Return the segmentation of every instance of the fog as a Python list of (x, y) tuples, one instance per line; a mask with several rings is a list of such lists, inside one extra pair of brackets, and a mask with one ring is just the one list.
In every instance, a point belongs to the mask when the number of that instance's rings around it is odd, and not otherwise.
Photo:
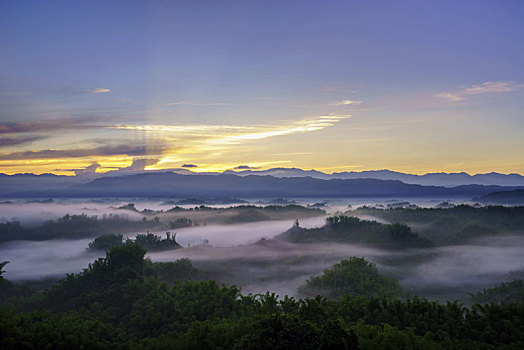
[(116, 208), (129, 202), (116, 201), (105, 203), (80, 202), (66, 201), (47, 203), (27, 203), (19, 201), (11, 204), (0, 204), (0, 222), (11, 221), (16, 220), (20, 221), (23, 225), (30, 226), (38, 225), (45, 221), (59, 218), (67, 214), (74, 215), (85, 214), (89, 216), (101, 216), (105, 214), (114, 214), (138, 220), (145, 216), (139, 213), (127, 210), (120, 210)]
[[(169, 230), (177, 233), (176, 240), (184, 247), (202, 244), (205, 239), (213, 246), (218, 247), (234, 246), (242, 244), (252, 243), (262, 238), (269, 239), (291, 228), (295, 220), (272, 220), (268, 221), (241, 224), (227, 225), (211, 225), (182, 228)], [(307, 228), (323, 226), (326, 220), (323, 216), (308, 218), (298, 220), (301, 226)], [(158, 235), (165, 236), (165, 231), (153, 232)], [(132, 237), (140, 231), (128, 236)]]
[(222, 247), (218, 248), (202, 246), (188, 249), (153, 253), (149, 254), (153, 261), (170, 261), (182, 258), (188, 258), (192, 260), (195, 267), (219, 276), (222, 283), (241, 285), (245, 293), (264, 293), (269, 290), (280, 295), (297, 295), (297, 288), (301, 285), (313, 274), (317, 274), (342, 259), (354, 256), (363, 256), (372, 261), (378, 256), (387, 255), (389, 252), (359, 246), (333, 243), (303, 244), (296, 244), (275, 240), (261, 240), (254, 244), (231, 247)]
[[(0, 200), (0, 222), (16, 219), (27, 225), (37, 225), (47, 220), (56, 219), (67, 214), (74, 215), (85, 214), (91, 216), (96, 215), (100, 217), (105, 214), (115, 214), (138, 220), (143, 218), (144, 214), (128, 210), (115, 209), (132, 202), (138, 211), (149, 209), (158, 211), (168, 209), (175, 205), (164, 205), (167, 199), (121, 198), (89, 199), (57, 199), (53, 200), (31, 199), (7, 199)], [(380, 204), (384, 205), (406, 201), (422, 207), (432, 207), (444, 201), (459, 204), (468, 200), (452, 200), (444, 198), (398, 198), (350, 198), (346, 199), (336, 198), (321, 199), (317, 198), (290, 198), (290, 202), (305, 206), (323, 203), (320, 207), (329, 214), (346, 211), (351, 208), (357, 208), (364, 205), (373, 205)], [(250, 203), (205, 205), (214, 208), (222, 208), (245, 204), (263, 206), (267, 199), (250, 199)], [(385, 223), (385, 221), (372, 217), (361, 217), (365, 219), (375, 220)], [(198, 205), (180, 205), (180, 207), (188, 209)]]
[(492, 279), (512, 271), (524, 269), (524, 237), (509, 236), (508, 237), (486, 238), (474, 245), (463, 245), (439, 248), (432, 251), (438, 256), (428, 262), (423, 263), (411, 272), (414, 276), (408, 276), (402, 280), (403, 284), (410, 286), (441, 286), (454, 287), (466, 284), (483, 284), (487, 280)]
[(81, 240), (53, 240), (34, 242), (36, 241), (17, 241), (7, 242), (0, 245), (0, 261), (6, 260), (11, 262), (4, 269), (6, 270), (5, 277), (10, 280), (26, 280), (43, 278), (48, 277), (61, 277), (68, 273), (79, 272), (98, 257), (106, 255), (103, 251), (98, 254), (86, 253), (86, 249), (91, 239), (83, 239)]
[[(231, 225), (230, 238), (237, 234), (245, 233), (242, 239), (238, 238), (229, 246), (225, 246), (226, 239), (217, 239), (218, 246), (194, 245), (190, 248), (146, 254), (154, 261), (172, 261), (182, 258), (191, 258), (194, 266), (217, 279), (219, 283), (240, 285), (245, 293), (263, 293), (273, 291), (280, 295), (297, 295), (297, 288), (304, 283), (309, 276), (320, 273), (340, 260), (354, 256), (363, 257), (376, 263), (379, 270), (398, 279), (408, 293), (442, 300), (455, 299), (468, 300), (470, 292), (476, 292), (501, 282), (510, 280), (508, 273), (524, 269), (524, 237), (513, 236), (484, 239), (473, 244), (431, 249), (420, 249), (403, 252), (374, 249), (357, 245), (329, 243), (307, 244), (295, 244), (274, 240), (261, 240), (252, 244), (245, 244), (259, 235), (241, 230), (247, 228), (256, 229), (257, 225)], [(66, 273), (79, 272), (95, 259), (104, 254), (87, 254), (85, 250), (90, 239), (76, 240), (56, 240), (40, 242), (16, 241), (0, 245), (0, 259), (12, 261), (6, 268), (6, 278), (13, 280), (37, 279), (50, 276), (63, 277)], [(227, 227), (192, 228), (195, 233), (192, 239), (186, 239), (193, 242), (206, 235), (195, 231), (204, 230), (206, 234), (226, 232)], [(285, 223), (274, 223), (272, 230)]]
[(437, 248), (427, 252), (435, 257), (399, 274), (400, 282), (409, 293), (423, 295), (433, 299), (462, 299), (472, 292), (480, 291), (485, 288), (489, 288), (501, 282), (506, 282), (514, 278), (509, 274), (513, 272), (524, 271), (524, 236), (499, 236), (480, 239), (471, 245), (462, 245)]
[[(468, 301), (469, 294), (511, 279), (507, 273), (524, 270), (524, 237), (509, 235), (483, 238), (466, 245), (462, 245), (402, 251), (392, 251), (371, 248), (355, 244), (320, 243), (300, 244), (287, 243), (273, 238), (291, 227), (295, 220), (274, 220), (252, 223), (224, 225), (211, 224), (170, 230), (177, 233), (176, 239), (185, 248), (161, 252), (153, 252), (146, 254), (154, 261), (172, 261), (182, 258), (191, 258), (194, 266), (221, 283), (241, 285), (245, 293), (263, 293), (273, 291), (280, 295), (297, 295), (297, 289), (312, 275), (320, 273), (342, 259), (357, 256), (375, 262), (382, 272), (397, 279), (408, 293), (440, 300), (457, 299)], [(93, 238), (75, 240), (13, 241), (0, 244), (0, 261), (9, 260), (4, 277), (16, 281), (52, 277), (59, 278), (68, 273), (78, 273), (90, 263), (105, 253), (87, 253), (86, 249)], [(67, 200), (51, 203), (26, 203), (22, 201), (10, 204), (0, 204), (0, 217), (4, 220), (16, 217), (24, 224), (34, 224), (68, 214), (83, 214), (92, 215), (115, 214), (127, 216), (131, 219), (141, 219), (144, 215), (132, 211), (114, 209), (119, 206), (134, 202), (138, 210), (167, 208), (157, 199), (137, 201), (114, 199), (100, 202)], [(350, 203), (354, 208), (359, 201), (337, 199), (329, 202), (324, 209), (331, 213), (347, 210)], [(324, 216), (299, 219), (301, 227), (319, 227), (325, 223)], [(128, 232), (127, 237), (132, 237), (141, 232)], [(386, 222), (373, 217), (360, 217), (382, 222)], [(368, 203), (379, 203), (376, 199), (367, 199)], [(302, 199), (299, 204), (308, 204), (308, 199)], [(211, 211), (202, 215), (217, 215)], [(165, 236), (165, 231), (155, 233)]]

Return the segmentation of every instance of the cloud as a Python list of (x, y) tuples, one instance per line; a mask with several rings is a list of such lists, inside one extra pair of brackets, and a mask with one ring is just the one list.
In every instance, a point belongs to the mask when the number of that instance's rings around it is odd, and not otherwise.
[(164, 106), (175, 106), (179, 105), (196, 106), (231, 106), (236, 105), (236, 104), (224, 102), (219, 102), (203, 103), (199, 102), (181, 101), (177, 101), (179, 102), (175, 102), (165, 103)]
[(47, 150), (17, 152), (9, 153), (0, 155), (0, 160), (14, 160), (37, 159), (77, 158), (96, 156), (111, 156), (116, 155), (141, 156), (161, 153), (161, 149), (153, 149), (142, 146), (137, 146), (120, 145), (116, 146), (106, 146), (88, 149), (56, 150), (51, 149)]
[(259, 130), (248, 131), (246, 132), (220, 137), (214, 140), (210, 140), (209, 143), (238, 143), (245, 141), (256, 140), (279, 136), (316, 131), (332, 126), (339, 121), (351, 117), (349, 116), (318, 116), (320, 117), (311, 118), (276, 126), (269, 125)]
[(42, 120), (40, 121), (18, 122), (0, 122), (0, 134), (6, 134), (23, 133), (41, 131), (53, 131), (66, 129), (95, 128), (100, 127), (100, 125), (91, 124), (95, 121), (100, 120), (105, 120), (104, 118), (90, 117), (90, 120), (66, 118)]
[(472, 85), (471, 87), (467, 88), (454, 92), (442, 92), (435, 95), (435, 97), (447, 100), (451, 102), (456, 102), (461, 101), (465, 99), (467, 95), (485, 94), (498, 93), (510, 92), (518, 89), (523, 86), (513, 84), (509, 82), (485, 82), (479, 85)]
[(70, 169), (70, 171), (74, 171), (75, 175), (78, 176), (90, 175), (95, 174), (97, 169), (101, 167), (101, 165), (97, 162), (95, 162), (83, 169)]
[(493, 93), (497, 93), (508, 92), (516, 90), (520, 86), (515, 86), (508, 82), (486, 82), (479, 85), (474, 85), (471, 87), (464, 90), (463, 91), (464, 94), (474, 94)]
[(110, 89), (104, 88), (94, 88), (87, 91), (90, 94), (96, 94), (107, 93), (111, 91)]
[(0, 137), (0, 147), (4, 147), (17, 145), (34, 142), (35, 141), (41, 140), (45, 138), (44, 136), (34, 135), (35, 136), (15, 137)]
[[(157, 164), (161, 160), (156, 158), (134, 158), (130, 166), (124, 167), (104, 167), (106, 170), (111, 168), (116, 169), (109, 172), (105, 174), (117, 174), (122, 171), (126, 172), (133, 171), (142, 171), (148, 166)], [(58, 171), (63, 171), (74, 172), (76, 176), (81, 176), (92, 175), (96, 174), (97, 169), (102, 167), (98, 162), (94, 162), (85, 168), (81, 169), (54, 169)]]
[(129, 170), (134, 171), (139, 170), (143, 170), (146, 168), (145, 167), (157, 164), (160, 160), (161, 159), (153, 158), (140, 158), (136, 159), (133, 159), (133, 161), (131, 165), (127, 167), (122, 167), (118, 169), (121, 170)]
[(233, 168), (236, 170), (248, 170), (255, 169), (259, 169), (262, 167), (255, 167), (247, 165), (240, 165)]
[[(86, 159), (96, 159), (106, 169), (112, 168), (121, 169), (147, 169), (173, 163), (179, 164), (183, 162), (200, 164), (197, 159), (209, 164), (209, 160), (222, 156), (228, 152), (237, 152), (240, 145), (274, 137), (319, 131), (332, 126), (351, 116), (347, 115), (323, 115), (296, 120), (282, 120), (264, 124), (238, 125), (190, 124), (169, 125), (157, 124), (134, 125), (130, 124), (116, 125), (98, 125), (91, 136), (95, 136), (99, 133), (104, 133), (101, 144), (93, 144), (94, 139), (89, 140), (89, 146), (83, 148), (83, 142), (78, 142), (72, 147), (70, 134), (77, 131), (83, 134), (82, 128), (93, 128), (93, 126), (80, 121), (66, 119), (37, 122), (9, 123), (0, 124), (0, 133), (19, 133), (37, 130), (65, 136), (61, 144), (44, 149), (25, 148), (11, 153), (6, 152), (0, 153), (0, 161), (20, 161), (20, 166), (47, 167), (53, 162), (69, 162), (68, 168), (79, 168), (85, 164)], [(133, 165), (127, 167), (132, 158), (139, 158), (153, 157), (153, 161), (135, 161)], [(141, 141), (137, 144), (130, 142), (130, 139), (139, 140), (128, 134), (131, 132), (139, 132)], [(224, 169), (230, 169), (238, 164), (222, 164)], [(122, 130), (113, 136), (108, 129)], [(59, 129), (70, 128), (71, 132), (61, 133)], [(109, 144), (107, 137), (110, 133), (113, 142)], [(251, 164), (257, 167), (261, 164)]]
[(458, 96), (458, 95), (446, 92), (441, 93), (434, 95), (439, 98), (445, 99), (452, 102), (456, 102), (464, 100), (464, 97)]
[(195, 168), (198, 166), (194, 164), (183, 164), (182, 167), (185, 168)]
[(159, 138), (162, 134), (166, 137), (174, 135), (179, 138), (183, 138), (192, 139), (206, 145), (222, 146), (226, 144), (237, 144), (248, 141), (264, 139), (272, 137), (316, 131), (321, 130), (334, 125), (340, 121), (352, 117), (348, 115), (325, 115), (294, 121), (282, 121), (273, 124), (240, 126), (224, 125), (195, 124), (183, 125), (119, 125), (109, 126), (112, 128), (128, 130), (138, 130), (153, 133)]
[(362, 101), (358, 100), (351, 100), (347, 99), (345, 100), (339, 101), (332, 103), (332, 105), (337, 106), (342, 106), (355, 105), (359, 105), (363, 103)]

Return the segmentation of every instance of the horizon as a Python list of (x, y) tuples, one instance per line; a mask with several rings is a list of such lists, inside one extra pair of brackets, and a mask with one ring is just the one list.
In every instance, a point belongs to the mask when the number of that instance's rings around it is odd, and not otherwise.
[[(469, 173), (464, 171), (456, 172), (440, 172), (414, 173), (403, 172), (389, 169), (374, 169), (358, 171), (351, 170), (345, 171), (337, 171), (327, 172), (312, 168), (310, 169), (305, 169), (294, 167), (287, 168), (283, 167), (270, 168), (264, 169), (260, 168), (242, 169), (233, 168), (217, 171), (199, 171), (192, 169), (181, 167), (179, 168), (156, 169), (154, 170), (141, 169), (133, 170), (129, 169), (111, 170), (104, 172), (91, 172), (85, 173), (81, 172), (77, 172), (73, 174), (56, 174), (51, 172), (35, 173), (31, 172), (10, 174), (2, 172), (0, 174), (11, 176), (18, 175), (50, 175), (76, 177), (89, 176), (103, 176), (107, 174), (128, 175), (142, 174), (147, 173), (170, 172), (176, 173), (181, 175), (208, 175), (233, 173), (233, 175), (245, 172), (251, 172), (255, 175), (260, 172), (265, 172), (279, 170), (283, 171), (296, 170), (306, 172), (319, 172), (326, 175), (332, 175), (348, 173), (356, 173), (354, 174), (373, 172), (388, 172), (398, 174), (415, 176), (434, 175), (459, 175), (464, 174), (472, 177), (479, 175), (489, 175), (494, 174), (508, 176), (513, 175), (524, 176), (524, 174), (518, 173), (502, 173), (493, 171), (482, 173)], [(183, 172), (189, 172), (185, 174)]]
[(72, 3), (63, 1), (25, 2), (4, 1), (0, 5), (0, 167), (1, 174), (26, 173), (68, 175), (126, 170), (139, 171), (185, 168), (195, 172), (219, 172), (240, 167), (261, 171), (277, 167), (313, 169), (327, 173), (387, 169), (408, 174), (445, 173), (482, 173), (524, 174), (524, 97), (524, 23), (519, 14), (524, 12), (522, 1), (491, 2), (477, 1), (426, 3), (409, 0), (399, 2), (357, 3), (327, 2), (320, 3), (245, 2), (225, 1), (203, 5), (189, 2), (104, 2)]

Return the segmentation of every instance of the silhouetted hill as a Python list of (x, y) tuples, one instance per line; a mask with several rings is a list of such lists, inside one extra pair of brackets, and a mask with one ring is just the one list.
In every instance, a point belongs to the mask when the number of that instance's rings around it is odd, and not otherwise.
[(88, 182), (80, 177), (49, 174), (43, 174), (39, 175), (33, 174), (24, 174), (8, 175), (0, 173), (0, 193), (3, 195), (10, 193), (25, 191), (35, 191), (44, 189), (49, 190), (62, 190), (70, 187), (73, 185)]
[(501, 191), (493, 192), (475, 199), (479, 201), (479, 202), (493, 204), (503, 204), (520, 205), (524, 205), (524, 189), (518, 189), (514, 190), (506, 191)]
[(339, 179), (325, 180), (308, 177), (279, 178), (270, 176), (239, 176), (230, 174), (214, 175), (182, 175), (170, 172), (160, 173), (142, 174), (117, 177), (100, 178), (86, 184), (74, 185), (67, 189), (53, 191), (45, 190), (10, 193), (14, 196), (27, 197), (139, 197), (213, 197), (230, 196), (246, 198), (269, 197), (416, 197), (433, 197), (437, 196), (454, 197), (472, 197), (506, 189), (514, 189), (497, 186), (486, 186), (474, 185), (460, 186), (452, 188), (406, 184), (400, 181), (368, 179)]
[[(315, 170), (305, 170), (298, 168), (274, 168), (265, 170), (227, 170), (222, 173), (212, 172), (195, 173), (187, 169), (145, 170), (117, 170), (104, 173), (92, 173), (75, 176), (68, 176), (49, 174), (36, 175), (32, 174), (18, 174), (12, 175), (0, 174), (0, 193), (5, 197), (10, 193), (30, 192), (46, 190), (48, 191), (68, 189), (74, 185), (85, 184), (93, 180), (111, 177), (120, 178), (133, 175), (175, 173), (181, 175), (208, 176), (235, 175), (244, 177), (249, 176), (270, 176), (280, 178), (292, 178), (309, 177), (317, 179), (330, 180), (336, 179), (347, 180), (368, 179), (400, 181), (406, 184), (416, 184), (426, 186), (438, 186), (453, 187), (465, 185), (503, 186), (524, 187), (524, 176), (517, 174), (502, 174), (493, 172), (485, 174), (470, 175), (464, 172), (458, 173), (430, 173), (423, 175), (406, 174), (389, 170), (379, 170), (356, 172), (337, 172), (330, 174)], [(500, 190), (495, 188), (494, 191)]]

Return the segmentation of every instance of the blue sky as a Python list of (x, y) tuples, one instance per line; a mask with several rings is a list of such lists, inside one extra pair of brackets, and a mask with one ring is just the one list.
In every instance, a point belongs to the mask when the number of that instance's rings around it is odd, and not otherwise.
[(429, 171), (524, 172), (523, 110), (524, 72), (524, 3), (520, 1), (92, 1), (2, 1), (0, 9), (0, 172), (70, 172), (97, 163), (99, 172), (127, 166), (139, 158), (153, 159), (147, 169), (175, 168), (186, 162), (198, 165), (194, 170), (222, 170), (242, 164), (261, 167), (294, 166), (330, 171), (388, 169), (421, 173)]

